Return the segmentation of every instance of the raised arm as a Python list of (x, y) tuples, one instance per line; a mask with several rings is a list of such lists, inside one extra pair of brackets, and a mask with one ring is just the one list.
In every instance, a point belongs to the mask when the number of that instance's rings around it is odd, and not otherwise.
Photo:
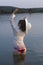
[(15, 14), (12, 13), (10, 22), (11, 24), (12, 29), (14, 30), (15, 28), (14, 22)]
[(16, 28), (16, 26), (14, 22), (14, 19), (16, 15), (15, 15), (18, 11), (18, 9), (14, 10), (11, 16), (11, 21), (10, 19), (11, 26), (13, 30), (13, 31), (17, 32), (15, 28)]

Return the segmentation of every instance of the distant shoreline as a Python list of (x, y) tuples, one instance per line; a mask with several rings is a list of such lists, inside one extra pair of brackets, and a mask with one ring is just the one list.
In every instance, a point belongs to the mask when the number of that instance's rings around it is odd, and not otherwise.
[[(31, 13), (29, 14), (34, 13), (43, 13), (43, 8), (18, 8), (20, 9), (18, 13)], [(18, 7), (7, 6), (0, 6), (0, 14), (10, 14)]]

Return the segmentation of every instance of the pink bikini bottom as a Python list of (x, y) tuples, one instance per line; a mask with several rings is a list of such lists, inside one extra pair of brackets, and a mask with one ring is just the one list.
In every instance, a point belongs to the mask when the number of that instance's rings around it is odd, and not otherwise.
[(26, 49), (22, 49), (14, 48), (16, 50), (21, 53), (23, 53), (25, 50)]

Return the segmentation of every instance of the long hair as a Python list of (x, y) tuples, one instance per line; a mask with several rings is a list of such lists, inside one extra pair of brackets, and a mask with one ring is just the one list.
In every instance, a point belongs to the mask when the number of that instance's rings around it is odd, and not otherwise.
[(19, 20), (18, 24), (19, 28), (22, 32), (26, 32), (26, 24), (25, 20)]

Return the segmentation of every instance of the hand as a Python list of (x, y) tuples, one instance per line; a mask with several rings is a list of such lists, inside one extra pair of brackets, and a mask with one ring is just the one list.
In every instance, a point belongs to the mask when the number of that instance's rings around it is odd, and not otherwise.
[(13, 12), (13, 14), (16, 14), (19, 10), (20, 9), (15, 9)]

